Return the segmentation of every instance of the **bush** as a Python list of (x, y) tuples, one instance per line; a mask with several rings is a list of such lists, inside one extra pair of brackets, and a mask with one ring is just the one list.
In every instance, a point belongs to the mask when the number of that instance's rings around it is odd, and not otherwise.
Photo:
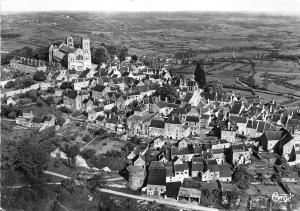
[(103, 144), (104, 146), (108, 144), (106, 143), (105, 141)]
[(14, 81), (11, 81), (7, 82), (4, 86), (4, 88), (8, 89), (13, 88), (15, 87), (16, 83)]
[(70, 179), (62, 181), (61, 186), (65, 189), (70, 193), (72, 193), (76, 191), (76, 185), (74, 181), (75, 180), (71, 180)]
[(36, 71), (34, 75), (33, 74), (33, 79), (37, 81), (45, 81), (46, 79), (46, 74), (42, 71)]
[(97, 152), (93, 149), (86, 149), (84, 150), (80, 153), (83, 158), (86, 159), (90, 159), (94, 158), (94, 157), (96, 153)]
[(85, 135), (82, 140), (85, 142), (89, 142), (91, 138), (90, 137), (89, 135)]
[(61, 112), (69, 114), (70, 113), (71, 113), (73, 112), (69, 109), (65, 107), (61, 107), (59, 108)]
[(55, 160), (54, 165), (55, 168), (59, 168), (60, 166), (60, 161), (59, 160)]

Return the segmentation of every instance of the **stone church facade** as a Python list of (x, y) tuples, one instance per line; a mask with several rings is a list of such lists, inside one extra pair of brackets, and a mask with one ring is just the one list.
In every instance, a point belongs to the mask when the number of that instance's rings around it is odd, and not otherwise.
[(91, 55), (90, 44), (90, 40), (88, 37), (84, 37), (86, 38), (81, 37), (81, 43), (80, 47), (76, 48), (74, 45), (74, 37), (70, 36), (66, 38), (66, 42), (59, 45), (55, 45), (51, 44), (49, 48), (49, 63), (62, 63), (64, 59), (65, 60), (67, 61), (67, 68), (70, 70), (83, 71), (87, 69), (91, 69), (92, 65), (91, 64)]

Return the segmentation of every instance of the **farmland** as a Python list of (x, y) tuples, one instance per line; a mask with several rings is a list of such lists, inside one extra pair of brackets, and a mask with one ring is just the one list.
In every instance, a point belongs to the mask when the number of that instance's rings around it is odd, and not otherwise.
[[(69, 35), (87, 35), (91, 38), (93, 46), (96, 46), (103, 42), (109, 44), (114, 43), (127, 45), (130, 49), (130, 53), (141, 55), (145, 54), (160, 55), (171, 55), (177, 52), (188, 49), (192, 49), (196, 51), (203, 50), (195, 55), (199, 57), (214, 57), (231, 56), (234, 51), (235, 56), (250, 56), (268, 53), (274, 42), (278, 41), (283, 42), (282, 52), (298, 53), (298, 41), (300, 37), (300, 22), (299, 18), (290, 16), (269, 16), (258, 14), (186, 12), (164, 13), (159, 12), (137, 13), (106, 13), (96, 12), (92, 13), (64, 12), (50, 12), (48, 13), (39, 13), (9, 14), (2, 16), (2, 47), (1, 51), (8, 51), (27, 46), (32, 47), (47, 46), (49, 42), (62, 40)], [(256, 47), (256, 49), (246, 49), (250, 47)], [(220, 51), (213, 51), (216, 49), (224, 49)]]

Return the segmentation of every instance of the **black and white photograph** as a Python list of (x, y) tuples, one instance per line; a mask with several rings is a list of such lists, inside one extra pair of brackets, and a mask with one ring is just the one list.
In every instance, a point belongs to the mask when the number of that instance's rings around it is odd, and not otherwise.
[(0, 0), (0, 23), (1, 77), (0, 85), (1, 107), (0, 211), (231, 211), (300, 211), (300, 0)]

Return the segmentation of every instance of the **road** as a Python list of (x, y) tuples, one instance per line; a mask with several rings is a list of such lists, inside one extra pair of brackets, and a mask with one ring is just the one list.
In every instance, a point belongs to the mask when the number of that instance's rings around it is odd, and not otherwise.
[(66, 179), (72, 179), (72, 178), (65, 175), (64, 175), (57, 173), (49, 171), (45, 171), (47, 170), (43, 171), (45, 174), (53, 175), (59, 177)]
[[(176, 200), (168, 201), (170, 200), (152, 198), (144, 196), (134, 195), (108, 189), (102, 188), (98, 188), (97, 191), (117, 195), (130, 198), (152, 202), (156, 202), (157, 203), (180, 208), (185, 209), (193, 210), (210, 211), (215, 211), (219, 209), (214, 208), (210, 208), (189, 203), (190, 204), (174, 201)], [(49, 171), (44, 171), (45, 175), (46, 174), (57, 176), (66, 179), (71, 179), (70, 177), (57, 173)], [(15, 189), (23, 187), (28, 185), (18, 185), (20, 186), (16, 186), (2, 187), (0, 188), (10, 188)], [(116, 181), (120, 179), (121, 178), (114, 178), (106, 180), (110, 182), (112, 181)], [(54, 183), (47, 183), (45, 184), (54, 185), (59, 185), (62, 183), (60, 182), (56, 182)]]
[(179, 208), (191, 210), (210, 211), (215, 211), (220, 209), (218, 209), (205, 207), (194, 204), (188, 203), (190, 204), (174, 201), (170, 201), (163, 199), (158, 199), (142, 196), (134, 195), (116, 191), (108, 189), (100, 188), (96, 189), (100, 192), (102, 192), (117, 195), (125, 197), (132, 198), (139, 200), (149, 201), (150, 202), (154, 202), (170, 206), (175, 206)]
[[(30, 185), (24, 184), (26, 185), (22, 185), (8, 186), (2, 186), (1, 189), (18, 189), (24, 187), (30, 187)], [(49, 183), (45, 183), (43, 184), (52, 185), (61, 185), (61, 182), (47, 182)]]

